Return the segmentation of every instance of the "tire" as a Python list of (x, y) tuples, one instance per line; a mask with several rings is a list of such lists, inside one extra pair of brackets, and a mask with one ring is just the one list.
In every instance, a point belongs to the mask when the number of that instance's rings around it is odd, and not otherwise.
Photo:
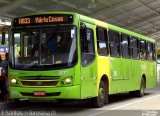
[(145, 92), (145, 82), (143, 78), (141, 80), (140, 90), (137, 91), (137, 97), (141, 97), (144, 96)]
[(143, 78), (141, 80), (140, 89), (136, 91), (131, 91), (128, 93), (132, 96), (139, 97), (143, 97), (145, 93), (145, 86), (146, 84)]
[(93, 100), (91, 102), (93, 103), (93, 107), (98, 108), (100, 108), (104, 106), (104, 104), (108, 103), (108, 90), (103, 81), (101, 81), (99, 86), (98, 95), (97, 97), (91, 99)]

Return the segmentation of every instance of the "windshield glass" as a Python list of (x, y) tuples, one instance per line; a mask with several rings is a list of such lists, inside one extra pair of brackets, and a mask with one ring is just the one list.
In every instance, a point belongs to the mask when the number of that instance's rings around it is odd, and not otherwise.
[(71, 66), (76, 63), (77, 59), (76, 46), (76, 28), (72, 26), (73, 27), (65, 26), (67, 27), (62, 26), (64, 27), (55, 27), (41, 28), (37, 28), (21, 30), (13, 30), (12, 33), (12, 40), (10, 48), (11, 55), (11, 61), (12, 67), (16, 68), (17, 69), (50, 69), (56, 67), (62, 67)]

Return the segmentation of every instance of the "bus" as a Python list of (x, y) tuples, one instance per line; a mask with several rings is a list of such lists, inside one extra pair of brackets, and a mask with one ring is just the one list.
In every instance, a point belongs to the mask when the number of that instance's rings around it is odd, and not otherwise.
[(155, 40), (151, 38), (101, 21), (73, 12), (43, 12), (14, 18), (12, 22), (9, 43), (9, 89), (10, 99), (16, 101), (21, 99), (36, 100), (55, 100), (59, 101), (64, 100), (80, 100), (89, 99), (93, 107), (103, 107), (108, 101), (108, 95), (114, 94), (128, 92), (132, 95), (143, 96), (146, 88), (152, 88), (156, 86), (157, 79), (156, 78), (156, 63)]

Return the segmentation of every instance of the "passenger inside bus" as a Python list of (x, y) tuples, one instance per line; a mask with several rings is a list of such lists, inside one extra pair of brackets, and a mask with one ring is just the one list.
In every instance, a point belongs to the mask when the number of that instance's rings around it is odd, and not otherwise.
[[(42, 37), (41, 48), (41, 53), (42, 63), (48, 64), (61, 63), (62, 61), (62, 57), (57, 57), (60, 56), (61, 56), (62, 50), (63, 52), (66, 48), (65, 47), (64, 40), (63, 42), (64, 38), (62, 38), (62, 36), (58, 34), (57, 35), (51, 34), (53, 35), (44, 33)], [(51, 37), (48, 36), (50, 35)]]

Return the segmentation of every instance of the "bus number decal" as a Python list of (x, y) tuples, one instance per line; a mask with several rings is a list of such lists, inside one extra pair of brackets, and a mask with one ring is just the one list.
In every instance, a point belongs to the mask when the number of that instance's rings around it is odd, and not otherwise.
[(67, 72), (65, 71), (59, 71), (59, 75), (66, 75)]

